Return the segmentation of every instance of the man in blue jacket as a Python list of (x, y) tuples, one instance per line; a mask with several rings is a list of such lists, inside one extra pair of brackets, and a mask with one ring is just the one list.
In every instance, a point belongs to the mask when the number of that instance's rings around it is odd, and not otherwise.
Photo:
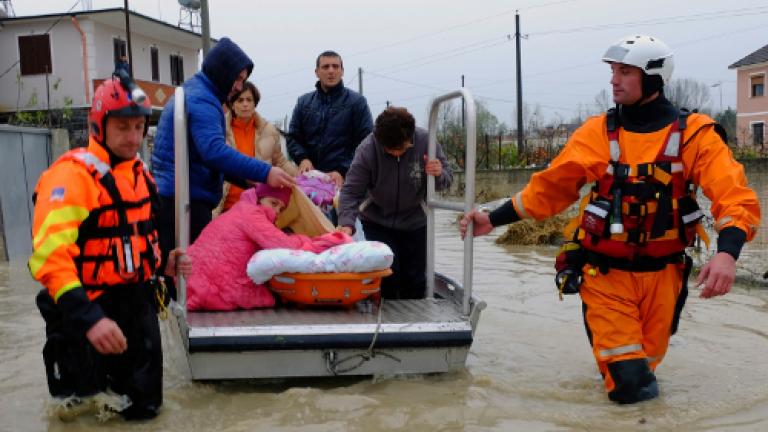
[(287, 141), (287, 147), (292, 159), (299, 164), (299, 169), (301, 173), (314, 169), (327, 173), (340, 188), (342, 184), (354, 156), (355, 150), (360, 143), (373, 129), (373, 121), (366, 99), (361, 95), (345, 87), (342, 80), (344, 71), (343, 62), (339, 54), (333, 51), (326, 51), (317, 56), (315, 73), (318, 79), (315, 91), (305, 94), (299, 98), (292, 114)]
[[(225, 37), (220, 40), (204, 59), (201, 70), (183, 84), (187, 114), (191, 212), (190, 219), (190, 242), (194, 241), (212, 218), (212, 211), (221, 200), (224, 175), (240, 183), (247, 180), (267, 183), (274, 187), (291, 186), (294, 182), (293, 178), (280, 168), (246, 156), (226, 144), (225, 137), (225, 119), (222, 106), (229, 96), (241, 90), (243, 83), (253, 70), (253, 62), (234, 42)], [(158, 228), (164, 264), (168, 254), (175, 246), (174, 125), (174, 99), (170, 98), (160, 117), (152, 159), (152, 169), (158, 188), (161, 204), (158, 220)]]

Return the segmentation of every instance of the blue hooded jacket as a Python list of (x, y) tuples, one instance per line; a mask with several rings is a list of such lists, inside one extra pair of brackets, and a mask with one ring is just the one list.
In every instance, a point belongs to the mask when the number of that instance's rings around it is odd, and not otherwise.
[(317, 81), (315, 91), (305, 94), (299, 98), (293, 112), (289, 127), (289, 134), (287, 138), (287, 147), (291, 157), (298, 165), (304, 158), (311, 161), (315, 169), (325, 172), (337, 171), (345, 176), (355, 154), (355, 150), (361, 142), (373, 129), (372, 116), (365, 97), (345, 87), (343, 81), (325, 93)]
[[(186, 102), (190, 168), (190, 200), (202, 201), (214, 208), (222, 197), (223, 175), (256, 181), (265, 182), (271, 166), (264, 162), (245, 156), (225, 143), (225, 119), (222, 106), (240, 72), (245, 69), (250, 76), (254, 63), (230, 38), (222, 38), (204, 59), (202, 69), (183, 84)], [(175, 196), (174, 170), (174, 98), (171, 98), (164, 108), (159, 121), (152, 159), (152, 170), (161, 196), (170, 197)]]

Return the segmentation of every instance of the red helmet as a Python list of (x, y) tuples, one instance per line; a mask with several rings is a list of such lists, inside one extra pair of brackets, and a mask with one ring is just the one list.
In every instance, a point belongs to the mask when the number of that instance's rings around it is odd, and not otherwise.
[(133, 81), (125, 71), (117, 70), (112, 77), (106, 80), (96, 89), (89, 115), (90, 133), (98, 143), (103, 143), (105, 138), (106, 123), (109, 116), (122, 117), (146, 116), (147, 120), (145, 127), (145, 135), (148, 125), (149, 117), (152, 113), (150, 101), (146, 95)]

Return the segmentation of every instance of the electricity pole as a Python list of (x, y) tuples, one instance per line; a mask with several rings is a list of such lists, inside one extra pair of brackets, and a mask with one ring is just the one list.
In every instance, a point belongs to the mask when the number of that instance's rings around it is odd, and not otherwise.
[(132, 49), (131, 39), (130, 22), (130, 14), (129, 9), (128, 0), (124, 0), (124, 9), (126, 30), (127, 52), (128, 71), (130, 76), (133, 77)]
[[(465, 102), (463, 96), (462, 99), (462, 107), (461, 111), (462, 125), (462, 134), (466, 132), (465, 123)], [(465, 144), (462, 153), (462, 159), (466, 164), (466, 142)], [(462, 73), (461, 78), (461, 87), (464, 88), (465, 82), (465, 77)], [(466, 165), (465, 168), (466, 170)]]
[(361, 67), (358, 68), (359, 86), (359, 94), (362, 95), (363, 95), (363, 71)]
[(521, 62), (521, 48), (520, 19), (519, 14), (516, 10), (515, 20), (516, 28), (515, 32), (516, 48), (516, 67), (517, 99), (517, 130), (518, 152), (518, 157), (522, 157), (524, 152), (523, 129), (523, 114), (522, 91)]
[(208, 0), (201, 0), (201, 27), (202, 45), (203, 57), (205, 57), (210, 49), (210, 34), (209, 15)]

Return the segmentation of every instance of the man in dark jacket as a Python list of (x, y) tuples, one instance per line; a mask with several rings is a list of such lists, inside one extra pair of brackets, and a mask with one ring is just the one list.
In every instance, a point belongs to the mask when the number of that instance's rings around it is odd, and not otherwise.
[(300, 173), (315, 169), (329, 174), (339, 188), (343, 183), (356, 149), (360, 142), (372, 131), (372, 118), (366, 99), (361, 95), (345, 87), (342, 80), (344, 71), (342, 58), (335, 51), (326, 51), (317, 56), (315, 73), (317, 77), (316, 90), (300, 97), (293, 111), (287, 142), (287, 148), (292, 159), (299, 164)]
[[(243, 83), (253, 70), (253, 61), (229, 38), (223, 37), (205, 57), (201, 70), (183, 84), (186, 101), (189, 160), (191, 214), (190, 229), (190, 242), (194, 241), (212, 217), (212, 211), (221, 200), (224, 175), (243, 183), (243, 180), (266, 182), (275, 187), (293, 185), (294, 179), (280, 168), (246, 156), (226, 144), (225, 137), (225, 119), (222, 106), (231, 94), (241, 90)], [(164, 109), (159, 122), (152, 158), (152, 167), (162, 205), (158, 223), (163, 261), (174, 247), (175, 220), (174, 215), (175, 182), (174, 141), (174, 99), (171, 98)]]
[(355, 220), (359, 214), (366, 240), (382, 241), (394, 251), (393, 274), (382, 281), (382, 293), (385, 298), (400, 299), (423, 298), (426, 286), (425, 270), (426, 266), (426, 216), (423, 207), (426, 196), (426, 175), (434, 176), (436, 189), (440, 190), (447, 189), (452, 181), (452, 175), (440, 145), (436, 149), (436, 159), (428, 160), (428, 131), (415, 127), (414, 117), (404, 108), (389, 107), (377, 117), (374, 131), (357, 148), (341, 192), (339, 208), (339, 230), (351, 235), (354, 229)]

